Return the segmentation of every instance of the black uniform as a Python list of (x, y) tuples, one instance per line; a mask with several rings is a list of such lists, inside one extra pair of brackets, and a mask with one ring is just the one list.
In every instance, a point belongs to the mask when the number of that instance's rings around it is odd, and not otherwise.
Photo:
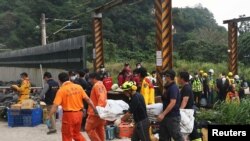
[(147, 114), (145, 101), (142, 95), (138, 93), (134, 94), (136, 95), (133, 95), (129, 104), (129, 111), (132, 115), (133, 113), (133, 117), (136, 124), (135, 125), (135, 129), (133, 133), (133, 135), (131, 139), (133, 141), (150, 141), (149, 130), (150, 123), (149, 122)]

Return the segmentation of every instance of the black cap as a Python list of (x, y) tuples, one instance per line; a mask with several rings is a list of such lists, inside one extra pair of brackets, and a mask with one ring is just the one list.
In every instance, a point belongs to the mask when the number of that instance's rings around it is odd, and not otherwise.
[(74, 70), (70, 70), (69, 72), (68, 70), (68, 75), (72, 76), (76, 75), (76, 72)]
[(105, 66), (103, 65), (101, 65), (100, 68), (105, 68)]
[(52, 78), (52, 76), (50, 72), (45, 72), (43, 76), (43, 78), (47, 77), (48, 78)]
[(176, 74), (174, 70), (168, 70), (164, 72), (163, 71), (162, 75), (168, 76), (172, 78), (172, 79), (175, 78)]
[(19, 75), (22, 76), (28, 77), (28, 74), (25, 72), (24, 72)]

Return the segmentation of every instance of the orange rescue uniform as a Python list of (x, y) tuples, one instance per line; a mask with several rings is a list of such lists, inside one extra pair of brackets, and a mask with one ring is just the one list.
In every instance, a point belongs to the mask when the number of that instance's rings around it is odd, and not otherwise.
[(83, 115), (82, 109), (84, 108), (83, 103), (83, 99), (87, 98), (88, 97), (87, 95), (80, 85), (75, 84), (69, 81), (67, 81), (61, 86), (56, 95), (54, 102), (54, 104), (58, 106), (61, 105), (64, 112), (63, 111), (62, 126), (62, 137), (63, 141), (72, 141), (73, 138), (76, 141), (85, 141), (85, 139), (80, 132)]
[[(104, 141), (105, 139), (105, 130), (104, 128), (105, 124), (105, 120), (101, 119), (97, 116), (96, 116), (92, 107), (89, 107), (88, 110), (88, 116), (85, 129), (87, 133), (91, 140), (92, 141)], [(91, 92), (90, 98), (92, 101), (95, 107), (97, 107), (95, 106), (105, 107), (107, 103), (107, 92), (105, 87), (101, 81), (99, 81), (94, 84), (94, 85)]]

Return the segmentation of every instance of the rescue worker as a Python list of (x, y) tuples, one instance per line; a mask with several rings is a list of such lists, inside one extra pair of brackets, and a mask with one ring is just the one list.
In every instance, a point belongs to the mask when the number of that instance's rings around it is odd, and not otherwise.
[(199, 78), (202, 83), (203, 81), (203, 74), (206, 73), (202, 70), (200, 70), (199, 73)]
[[(128, 81), (124, 83), (121, 88), (122, 88), (124, 94), (131, 99), (129, 105), (129, 110), (121, 119), (121, 120), (118, 119), (115, 123), (117, 125), (119, 125), (120, 121), (125, 121), (126, 122), (131, 116), (133, 113), (133, 118), (135, 122), (135, 126), (132, 137), (131, 136), (131, 141), (150, 141), (149, 131), (150, 123), (147, 115), (146, 106), (144, 99), (142, 95), (136, 91), (137, 89), (137, 87), (135, 83), (131, 81), (129, 83)], [(118, 124), (117, 122), (118, 120)]]
[(118, 79), (118, 85), (121, 86), (124, 82), (129, 81), (133, 79), (133, 75), (131, 71), (131, 69), (129, 63), (125, 63), (124, 66), (124, 67), (120, 73), (119, 72)]
[(61, 85), (61, 86), (58, 91), (55, 98), (54, 103), (49, 114), (47, 118), (47, 120), (52, 118), (52, 114), (53, 116), (57, 110), (58, 106), (61, 105), (63, 110), (62, 125), (62, 140), (65, 141), (72, 141), (72, 139), (76, 141), (85, 141), (85, 139), (80, 132), (83, 115), (82, 109), (84, 108), (83, 104), (83, 100), (87, 102), (92, 108), (94, 113), (98, 114), (96, 109), (92, 102), (84, 91), (81, 86), (73, 83), (74, 82), (69, 81), (69, 75), (63, 72), (58, 75), (58, 77), (59, 81)]
[(139, 74), (139, 72), (134, 70), (133, 73), (133, 80), (136, 84), (137, 88), (138, 91), (138, 88), (142, 87), (141, 86), (141, 82)]
[(104, 78), (109, 76), (108, 72), (106, 70), (104, 65), (101, 65), (100, 67), (100, 71), (99, 69), (98, 73), (100, 77), (100, 79), (102, 82)]
[(235, 79), (234, 81), (233, 73), (231, 72), (229, 72), (227, 78), (229, 81), (229, 85), (231, 85), (235, 84)]
[(193, 109), (194, 103), (194, 97), (191, 86), (190, 87), (189, 80), (189, 73), (187, 72), (180, 72), (178, 76), (178, 83), (179, 83), (181, 87), (181, 92), (180, 90), (181, 96), (181, 101), (180, 108), (183, 109)]
[[(59, 88), (59, 86), (58, 82), (56, 82), (53, 78), (52, 80), (52, 76), (50, 72), (45, 72), (43, 76), (43, 78), (45, 81), (46, 82), (43, 89), (40, 94), (40, 97), (43, 99), (44, 98), (46, 105), (48, 113), (49, 112), (50, 112), (57, 92)], [(55, 133), (57, 132), (56, 127), (55, 115), (56, 114), (52, 115), (50, 119), (51, 127), (50, 127), (48, 132), (46, 133), (49, 134)]]
[(230, 85), (228, 89), (227, 96), (226, 97), (226, 101), (227, 103), (231, 103), (234, 102), (239, 104), (240, 102), (240, 100), (238, 92), (236, 90), (234, 85)]
[[(92, 87), (90, 83), (88, 82), (87, 81), (85, 77), (86, 77), (86, 74), (84, 70), (79, 70), (78, 72), (77, 70), (77, 75), (79, 75), (79, 79), (78, 77), (75, 81), (75, 83), (80, 85), (85, 91), (88, 96), (90, 96), (90, 94)], [(82, 131), (85, 131), (85, 127), (87, 116), (88, 116), (87, 113), (88, 104), (85, 101), (84, 104), (84, 108), (83, 112), (84, 114), (82, 122)]]
[(140, 92), (144, 98), (146, 105), (154, 104), (155, 102), (155, 93), (154, 86), (151, 81), (147, 78), (147, 70), (144, 68), (140, 68), (140, 74), (142, 83)]
[(90, 69), (86, 68), (84, 69), (83, 70), (84, 74), (85, 72), (84, 78), (88, 83), (89, 81), (89, 70)]
[(246, 93), (245, 94), (245, 89), (249, 89), (248, 84), (248, 83), (242, 75), (241, 80), (241, 82), (240, 87), (241, 85), (241, 90), (239, 91), (239, 95), (240, 99), (243, 99), (244, 98)]
[[(104, 128), (105, 124), (105, 120), (101, 119), (100, 117), (96, 115), (93, 109), (94, 108), (89, 107), (88, 110), (88, 117), (86, 123), (85, 129), (91, 141), (104, 141), (105, 139), (105, 130)], [(90, 73), (89, 76), (90, 81), (93, 86), (90, 97), (90, 99), (93, 101), (95, 108), (96, 106), (105, 107), (107, 103), (107, 92), (105, 87), (99, 77), (98, 73)]]
[[(181, 100), (180, 109), (193, 109), (194, 111), (194, 97), (193, 92), (191, 86), (189, 82), (190, 76), (188, 72), (180, 72), (179, 74), (178, 81), (181, 86), (181, 90), (180, 92), (181, 96)], [(196, 121), (194, 121), (194, 125), (192, 133), (189, 136), (190, 140), (193, 141), (200, 141), (202, 140), (200, 134), (199, 134), (197, 129), (197, 125)]]
[(151, 75), (150, 73), (148, 77), (148, 78), (154, 86), (157, 85), (156, 80), (156, 71), (152, 71)]
[(19, 95), (18, 103), (21, 103), (25, 100), (30, 98), (30, 94), (31, 86), (30, 81), (28, 77), (28, 74), (25, 72), (24, 72), (20, 74), (21, 80), (21, 85), (20, 87), (16, 85), (12, 85), (11, 87), (17, 91), (18, 91)]
[(200, 107), (198, 106), (200, 106), (200, 102), (202, 93), (203, 87), (201, 80), (200, 80), (197, 72), (196, 74), (195, 72), (194, 77), (192, 84), (192, 88), (194, 95), (194, 99), (196, 106)]
[(214, 72), (213, 68), (212, 70), (211, 68), (208, 72), (208, 84), (209, 88), (208, 99), (208, 104), (209, 106), (213, 105), (214, 101), (213, 102), (214, 97), (215, 87)]
[(224, 101), (226, 97), (227, 92), (229, 85), (229, 81), (226, 77), (226, 75), (227, 74), (223, 73), (221, 74), (221, 78), (218, 79), (216, 83), (217, 88), (218, 92), (218, 96), (220, 101)]
[(80, 76), (76, 78), (75, 83), (81, 85), (82, 88), (84, 89), (88, 96), (90, 96), (91, 88), (91, 87), (90, 83), (86, 80), (85, 75), (86, 77), (86, 72), (85, 74), (84, 70), (81, 70), (77, 71), (77, 76)]
[(142, 68), (142, 64), (141, 63), (137, 63), (136, 65), (136, 69), (138, 69)]
[(209, 93), (209, 85), (208, 74), (207, 73), (203, 73), (203, 83), (202, 81), (203, 87), (203, 93), (202, 97), (204, 97), (206, 102), (207, 102)]
[(69, 80), (74, 83), (76, 84), (77, 82), (76, 83), (77, 75), (75, 71), (70, 71), (68, 72), (69, 78)]
[(240, 92), (241, 88), (241, 85), (242, 81), (239, 76), (240, 75), (235, 75), (234, 78), (236, 89), (236, 91)]
[(139, 73), (140, 69), (143, 68), (141, 63), (137, 63), (136, 66), (136, 67), (133, 72), (134, 72), (134, 71)]
[(162, 95), (163, 108), (163, 112), (157, 117), (158, 122), (160, 122), (160, 126), (159, 141), (168, 141), (172, 138), (176, 141), (184, 141), (184, 139), (181, 133), (180, 128), (180, 119), (181, 121), (180, 113), (180, 106), (181, 96), (179, 92), (178, 86), (176, 85), (175, 80), (176, 73), (172, 70), (167, 70), (169, 71), (164, 72), (163, 76), (164, 75), (166, 80), (166, 84), (164, 87), (164, 92)]

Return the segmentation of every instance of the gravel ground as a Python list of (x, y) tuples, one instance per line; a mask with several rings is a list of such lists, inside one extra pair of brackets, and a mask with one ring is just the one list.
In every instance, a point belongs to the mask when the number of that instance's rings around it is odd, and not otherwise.
[[(57, 128), (58, 130), (56, 134), (48, 135), (46, 134), (47, 130), (46, 124), (45, 126), (44, 124), (34, 127), (15, 127), (13, 128), (8, 126), (7, 122), (2, 122), (1, 120), (0, 125), (0, 133), (1, 141), (62, 141), (61, 136), (60, 127), (61, 129), (60, 123), (57, 123)], [(111, 141), (130, 141), (130, 139), (115, 139)], [(86, 132), (82, 132), (87, 141), (91, 141), (90, 140), (87, 135)]]

